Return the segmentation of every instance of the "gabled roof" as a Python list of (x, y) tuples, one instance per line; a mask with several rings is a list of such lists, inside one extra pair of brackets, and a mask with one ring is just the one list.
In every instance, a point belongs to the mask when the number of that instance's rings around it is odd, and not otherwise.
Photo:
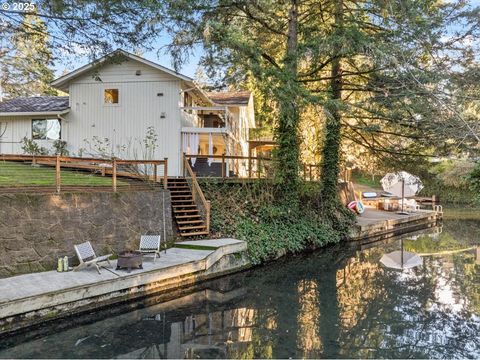
[(226, 105), (248, 105), (251, 95), (251, 91), (239, 91), (237, 92), (211, 92), (207, 94), (212, 101), (217, 104)]
[(69, 97), (51, 96), (36, 96), (34, 97), (20, 97), (0, 102), (0, 115), (21, 115), (44, 114), (54, 114), (65, 113), (69, 108)]
[(121, 49), (118, 49), (96, 60), (54, 80), (51, 84), (54, 87), (64, 89), (66, 84), (71, 80), (86, 73), (95, 67), (100, 65), (115, 56), (122, 55), (127, 59), (131, 59), (139, 62), (156, 69), (164, 72), (180, 79), (191, 83), (193, 79), (187, 76), (181, 74), (175, 71), (138, 56)]

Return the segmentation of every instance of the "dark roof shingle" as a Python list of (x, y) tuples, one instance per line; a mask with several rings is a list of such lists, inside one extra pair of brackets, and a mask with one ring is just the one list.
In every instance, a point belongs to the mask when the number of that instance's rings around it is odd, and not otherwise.
[(34, 97), (21, 97), (10, 99), (0, 103), (0, 113), (18, 113), (47, 112), (62, 111), (69, 108), (69, 97), (67, 96), (59, 97), (61, 96), (36, 96)]
[(247, 105), (249, 101), (251, 95), (250, 91), (241, 91), (237, 92), (214, 92), (208, 93), (209, 98), (215, 103), (225, 105)]

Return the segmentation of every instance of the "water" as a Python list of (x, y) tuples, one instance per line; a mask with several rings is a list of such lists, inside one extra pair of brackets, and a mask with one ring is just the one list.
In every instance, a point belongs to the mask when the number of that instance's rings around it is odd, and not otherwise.
[(174, 300), (163, 302), (154, 297), (138, 302), (114, 307), (103, 312), (55, 323), (12, 337), (0, 340), (0, 358), (279, 358), (298, 357), (385, 358), (480, 358), (480, 212), (449, 212), (443, 227), (408, 236), (403, 242), (404, 249), (430, 255), (423, 256), (423, 265), (413, 269), (397, 271), (385, 269), (378, 263), (383, 254), (400, 249), (400, 238), (350, 249), (345, 245), (294, 258), (211, 282), (177, 295)]

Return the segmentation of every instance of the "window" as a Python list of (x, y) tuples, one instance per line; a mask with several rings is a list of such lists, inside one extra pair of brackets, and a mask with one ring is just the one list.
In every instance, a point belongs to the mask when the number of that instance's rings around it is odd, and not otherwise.
[(118, 104), (119, 102), (119, 90), (117, 89), (105, 89), (104, 92), (104, 103), (107, 104)]
[(61, 121), (58, 119), (36, 119), (32, 121), (32, 139), (37, 140), (57, 140), (61, 139)]

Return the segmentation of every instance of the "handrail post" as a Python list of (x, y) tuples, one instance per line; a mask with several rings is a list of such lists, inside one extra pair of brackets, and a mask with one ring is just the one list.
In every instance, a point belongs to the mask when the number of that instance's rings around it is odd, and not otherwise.
[(192, 199), (195, 204), (196, 190), (196, 181), (197, 183), (196, 176), (196, 175), (193, 171), (192, 174)]
[(153, 180), (154, 184), (156, 184), (158, 180), (158, 174), (157, 174), (158, 172), (157, 163), (154, 163), (153, 170)]
[(167, 189), (168, 185), (168, 158), (165, 157), (164, 160), (164, 180), (163, 178), (164, 185), (164, 189)]
[(116, 160), (114, 157), (112, 164), (112, 184), (113, 192), (116, 192), (117, 190), (117, 165)]
[(186, 157), (186, 153), (185, 152), (181, 153), (183, 154), (182, 161), (182, 171), (183, 177), (187, 176), (185, 175), (186, 167), (186, 161), (187, 161)]
[(209, 234), (210, 230), (210, 220), (211, 204), (210, 200), (207, 200), (206, 203), (206, 230)]
[(58, 154), (56, 157), (56, 192), (59, 193), (60, 193), (61, 189), (61, 175), (60, 171), (61, 171), (60, 157)]

